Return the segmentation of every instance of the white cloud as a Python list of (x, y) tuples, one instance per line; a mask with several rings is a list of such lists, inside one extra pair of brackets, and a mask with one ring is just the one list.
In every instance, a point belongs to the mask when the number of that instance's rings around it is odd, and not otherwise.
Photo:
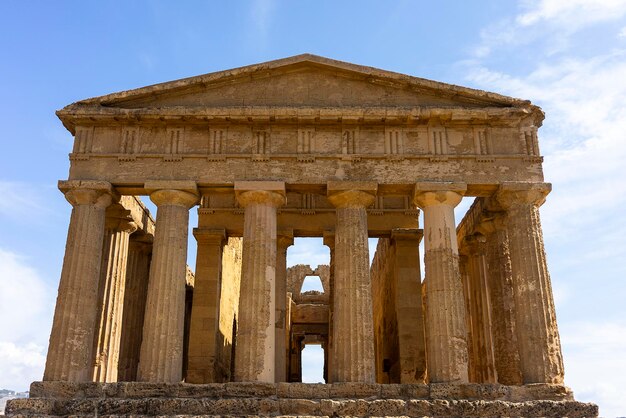
[(47, 286), (36, 271), (27, 265), (28, 260), (8, 251), (0, 249), (0, 330), (0, 388), (11, 389), (21, 391), (26, 390), (31, 382), (42, 378), (45, 361), (45, 354), (52, 316), (55, 291)]
[(626, 13), (626, 0), (528, 0), (520, 2), (522, 12), (513, 18), (506, 18), (493, 23), (481, 31), (481, 43), (473, 48), (472, 57), (479, 60), (491, 55), (500, 48), (513, 50), (520, 46), (533, 44), (534, 48), (543, 50), (548, 56), (565, 50), (571, 46), (570, 38), (575, 33), (583, 29), (599, 23), (607, 23), (621, 19)]
[[(597, 402), (603, 416), (625, 416), (626, 410), (623, 389), (626, 384), (626, 360), (620, 355), (626, 346), (626, 322), (605, 322), (609, 312), (616, 317), (623, 317), (619, 306), (602, 306), (602, 291), (589, 292), (588, 286), (610, 285), (612, 295), (626, 294), (626, 287), (615, 272), (624, 270), (617, 261), (626, 258), (626, 250), (622, 243), (626, 228), (626, 177), (623, 170), (626, 157), (626, 52), (613, 36), (615, 45), (598, 42), (595, 51), (582, 57), (577, 44), (583, 29), (606, 30), (608, 35), (613, 34), (613, 25), (626, 15), (626, 0), (540, 0), (523, 2), (521, 14), (494, 23), (482, 32), (481, 43), (474, 48), (471, 59), (463, 63), (468, 79), (479, 87), (530, 100), (541, 106), (547, 115), (543, 128), (539, 131), (546, 181), (553, 182), (554, 188), (542, 210), (542, 222), (547, 245), (556, 250), (549, 255), (551, 267), (560, 273), (553, 283), (556, 302), (574, 313), (573, 305), (584, 299), (587, 306), (594, 306), (588, 313), (586, 322), (574, 322), (566, 316), (559, 316), (566, 371), (566, 383), (571, 386), (578, 400)], [(516, 59), (524, 69), (507, 64)]]
[[(626, 357), (620, 355), (626, 346), (626, 322), (609, 322), (605, 323), (587, 322), (568, 323), (560, 328), (561, 338), (564, 348), (564, 358), (566, 366), (566, 384), (575, 388), (575, 395), (578, 400), (600, 404), (600, 415), (608, 417), (624, 416), (626, 412), (626, 405), (623, 399), (623, 389), (626, 385)], [(593, 370), (593, 376), (589, 376), (589, 370)]]
[(623, 26), (618, 34), (618, 37), (621, 38), (626, 38), (626, 26), (624, 28)]
[(292, 266), (298, 264), (310, 265), (313, 270), (319, 265), (324, 264), (329, 264), (330, 260), (330, 251), (328, 247), (324, 245), (322, 238), (294, 238), (294, 244), (288, 248), (287, 261), (288, 266)]
[(621, 0), (535, 0), (523, 2), (525, 12), (516, 18), (516, 22), (523, 27), (540, 24), (546, 21), (553, 25), (566, 26), (570, 31), (574, 31), (586, 26), (603, 21), (617, 19), (626, 13), (626, 0)]

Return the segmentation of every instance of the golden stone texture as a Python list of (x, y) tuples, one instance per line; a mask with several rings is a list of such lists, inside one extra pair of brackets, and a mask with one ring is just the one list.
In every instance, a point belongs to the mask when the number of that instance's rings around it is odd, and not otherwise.
[[(56, 113), (74, 138), (69, 177), (58, 185), (73, 207), (43, 382), (34, 382), (30, 398), (7, 403), (8, 416), (302, 415), (325, 416), (597, 416), (597, 406), (577, 402), (563, 384), (564, 368), (538, 210), (552, 187), (544, 181), (537, 131), (545, 117), (541, 109), (527, 101), (305, 54), (274, 61), (169, 82), (75, 102)], [(330, 250), (330, 265), (286, 267), (287, 250), (297, 237), (322, 237)], [(320, 344), (324, 350), (324, 384), (302, 384), (302, 350), (306, 344)], [(198, 221), (192, 232), (197, 244), (195, 274), (187, 267), (189, 210), (198, 206)], [(307, 274), (320, 276), (324, 292), (301, 292), (302, 282)], [(463, 197), (475, 198), (472, 207), (457, 226), (453, 211)], [(137, 196), (149, 196), (157, 207), (156, 222)], [(368, 238), (380, 238), (370, 267)], [(419, 244), (423, 238), (425, 270), (421, 278)], [(424, 213), (423, 230), (417, 221), (420, 210)]]

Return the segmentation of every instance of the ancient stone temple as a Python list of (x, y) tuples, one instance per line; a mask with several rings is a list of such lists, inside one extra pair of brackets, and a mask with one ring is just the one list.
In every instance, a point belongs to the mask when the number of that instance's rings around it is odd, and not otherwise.
[[(56, 113), (74, 138), (68, 179), (59, 182), (59, 188), (73, 207), (44, 377), (31, 385), (30, 399), (11, 400), (6, 411), (12, 416), (297, 415), (328, 416), (507, 416), (596, 417), (597, 406), (574, 401), (572, 392), (563, 385), (564, 369), (538, 210), (552, 188), (544, 180), (537, 133), (545, 114), (528, 101), (309, 55), (298, 56), (179, 80), (76, 102)], [(287, 267), (286, 254), (296, 237), (319, 237), (330, 250), (330, 265)], [(311, 343), (323, 346), (325, 384), (301, 384), (302, 346)], [(309, 275), (320, 276), (322, 292), (302, 292), (302, 280)], [(457, 223), (454, 210), (464, 197), (474, 201), (464, 218)], [(198, 210), (198, 220), (189, 249), (189, 210)], [(371, 266), (367, 238), (379, 238)], [(158, 209), (151, 215), (139, 198), (149, 198)], [(196, 266), (186, 266), (189, 252), (196, 252)]]

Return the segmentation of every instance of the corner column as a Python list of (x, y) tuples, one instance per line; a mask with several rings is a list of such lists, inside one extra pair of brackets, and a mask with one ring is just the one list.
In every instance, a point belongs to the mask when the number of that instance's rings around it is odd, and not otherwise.
[(239, 318), (237, 337), (237, 350), (235, 358), (235, 381), (275, 382), (275, 346), (276, 264), (277, 250), (276, 243), (277, 208), (285, 204), (285, 184), (281, 182), (235, 182), (236, 198), (241, 206), (245, 208), (242, 260), (242, 274), (240, 291)]
[(188, 364), (186, 381), (190, 383), (207, 383), (216, 382), (217, 332), (219, 328), (219, 311), (221, 287), (222, 253), (226, 235), (225, 230), (208, 230), (195, 228), (193, 233), (198, 243), (193, 299), (190, 326)]
[(275, 339), (275, 382), (284, 382), (288, 381), (287, 370), (287, 347), (286, 324), (287, 320), (286, 316), (287, 312), (286, 306), (287, 300), (287, 291), (286, 287), (287, 273), (287, 248), (293, 244), (293, 230), (284, 230), (278, 232), (277, 239), (276, 278), (275, 292), (276, 294), (275, 319), (275, 326), (276, 330)]
[(378, 184), (366, 182), (329, 182), (327, 186), (328, 199), (336, 208), (335, 250), (333, 255), (334, 273), (333, 306), (332, 367), (331, 382), (354, 382), (375, 383), (374, 335), (372, 297), (369, 261), (367, 215), (366, 208), (374, 203)]
[(509, 385), (518, 385), (522, 384), (519, 353), (515, 322), (515, 306), (509, 246), (505, 220), (503, 215), (499, 213), (488, 213), (488, 220), (483, 220), (477, 227), (478, 232), (484, 235), (486, 240), (486, 260), (488, 273), (487, 277), (492, 318), (494, 359), (498, 383)]
[(118, 378), (118, 365), (120, 357), (120, 348), (122, 328), (122, 317), (130, 236), (137, 228), (129, 211), (120, 206), (116, 205), (110, 207), (106, 215), (102, 262), (99, 290), (99, 314), (94, 341), (94, 359), (93, 382), (116, 382)]
[(520, 365), (523, 383), (547, 383), (562, 384), (564, 374), (560, 340), (556, 322), (556, 317), (552, 290), (547, 266), (539, 213), (539, 208), (551, 190), (551, 185), (546, 183), (504, 183), (497, 192), (496, 199), (506, 211), (507, 235), (508, 234), (516, 311), (515, 316), (520, 358)]
[(137, 377), (139, 381), (156, 382), (178, 382), (182, 380), (183, 345), (184, 331), (186, 268), (189, 209), (199, 201), (195, 182), (177, 181), (163, 182), (162, 181), (146, 182), (145, 187), (150, 194), (150, 198), (157, 207), (157, 215), (144, 323), (142, 343)]
[(114, 201), (120, 200), (109, 182), (72, 180), (59, 182), (59, 188), (73, 207), (70, 222), (50, 341), (43, 381), (64, 381), (83, 382), (90, 381), (92, 376), (94, 331), (97, 317), (98, 289), (101, 267), (106, 208)]
[(468, 356), (466, 327), (464, 318), (465, 312), (463, 289), (459, 268), (459, 258), (454, 213), (454, 208), (460, 203), (467, 186), (462, 183), (445, 183), (416, 183), (413, 202), (424, 211), (425, 265), (425, 274), (427, 282), (425, 293), (426, 297), (425, 310), (426, 321), (427, 361), (428, 373), (430, 382), (453, 382), (464, 383), (468, 382)]

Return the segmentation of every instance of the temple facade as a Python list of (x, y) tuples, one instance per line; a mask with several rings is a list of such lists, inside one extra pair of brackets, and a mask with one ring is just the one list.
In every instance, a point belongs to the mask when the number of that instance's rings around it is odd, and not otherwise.
[[(307, 54), (83, 100), (56, 112), (74, 138), (69, 177), (58, 185), (73, 208), (43, 382), (34, 383), (31, 397), (63, 399), (55, 384), (62, 382), (76, 388), (107, 383), (136, 387), (144, 383), (226, 388), (239, 387), (236, 382), (252, 382), (281, 398), (281, 383), (301, 381), (301, 351), (306, 343), (320, 344), (325, 351), (324, 373), (329, 399), (337, 388), (351, 388), (341, 399), (362, 398), (363, 387), (376, 388), (379, 397), (395, 386), (405, 415), (419, 414), (406, 410), (414, 399), (504, 400), (512, 405), (547, 401), (560, 405), (560, 413), (534, 409), (544, 416), (594, 416), (594, 405), (577, 403), (563, 383), (564, 369), (538, 209), (552, 188), (544, 180), (537, 133), (545, 114), (528, 101), (332, 60)], [(330, 265), (313, 268), (303, 265), (287, 268), (286, 255), (295, 237), (320, 237), (330, 252)], [(304, 276), (320, 276), (324, 292), (300, 292)], [(459, 223), (454, 210), (464, 197), (475, 201)], [(198, 224), (193, 226), (193, 245), (188, 248), (189, 210), (198, 210)], [(379, 238), (371, 267), (367, 238)], [(315, 411), (323, 413), (324, 396), (299, 395), (320, 405)], [(154, 217), (138, 197), (149, 198), (158, 209)], [(16, 400), (8, 413), (29, 410)], [(187, 266), (188, 252), (196, 252), (196, 266)], [(278, 409), (268, 415), (290, 412), (277, 400)]]

